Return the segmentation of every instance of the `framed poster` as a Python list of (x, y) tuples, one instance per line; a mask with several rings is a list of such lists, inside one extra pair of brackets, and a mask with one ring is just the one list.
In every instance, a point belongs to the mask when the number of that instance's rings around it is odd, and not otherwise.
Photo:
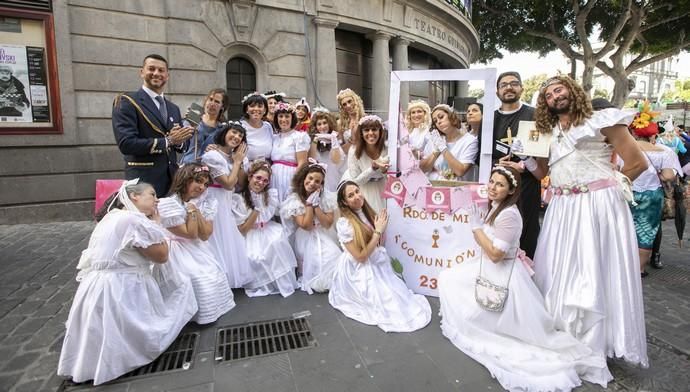
[(62, 126), (59, 97), (59, 87), (57, 77), (57, 63), (52, 15), (50, 11), (38, 11), (0, 7), (0, 134), (39, 134), (62, 133)]

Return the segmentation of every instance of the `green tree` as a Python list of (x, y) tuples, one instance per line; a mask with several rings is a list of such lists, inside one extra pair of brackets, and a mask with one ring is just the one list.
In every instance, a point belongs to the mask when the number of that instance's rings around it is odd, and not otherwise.
[(525, 102), (531, 102), (535, 93), (539, 88), (548, 78), (548, 74), (539, 74), (526, 79), (523, 82), (523, 93), (521, 99)]
[[(690, 37), (685, 33), (690, 26), (690, 0), (571, 0), (567, 1), (475, 0), (473, 10), (473, 21), (481, 38), (479, 62), (502, 57), (500, 50), (505, 49), (512, 52), (525, 50), (538, 52), (543, 55), (553, 50), (560, 50), (573, 63), (578, 59), (584, 66), (581, 74), (583, 86), (587, 92), (591, 90), (594, 69), (598, 68), (614, 80), (615, 85), (611, 102), (618, 106), (622, 106), (632, 87), (627, 76), (637, 70), (690, 48)], [(601, 46), (594, 45), (589, 41), (597, 32)]]
[(690, 79), (686, 79), (682, 81), (678, 80), (675, 81), (673, 89), (665, 92), (662, 97), (662, 100), (669, 102), (690, 101)]
[(484, 89), (482, 88), (471, 88), (473, 89), (469, 89), (468, 94), (471, 97), (478, 98), (478, 99), (483, 97), (484, 95)]
[(595, 89), (593, 95), (592, 93), (592, 98), (602, 98), (609, 99), (609, 92), (605, 89)]

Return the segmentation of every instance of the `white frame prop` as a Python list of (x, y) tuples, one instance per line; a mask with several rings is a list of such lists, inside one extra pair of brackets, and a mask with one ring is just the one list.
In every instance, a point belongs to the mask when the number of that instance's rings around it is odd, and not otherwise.
[[(463, 69), (396, 71), (391, 72), (391, 79), (389, 101), (388, 132), (388, 146), (398, 146), (398, 128), (400, 111), (406, 111), (406, 107), (400, 108), (400, 82), (413, 81), (459, 81), (484, 80), (484, 95), (482, 129), (482, 141), (480, 149), (479, 183), (487, 183), (490, 175), (493, 145), (493, 124), (494, 112), (497, 108), (496, 91), (496, 81), (497, 73), (495, 68), (488, 68), (484, 69)], [(398, 171), (397, 154), (389, 153), (391, 170)]]

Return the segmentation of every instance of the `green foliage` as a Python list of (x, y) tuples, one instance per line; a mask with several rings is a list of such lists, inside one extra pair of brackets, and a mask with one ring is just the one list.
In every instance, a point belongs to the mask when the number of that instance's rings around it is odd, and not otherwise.
[(665, 92), (662, 96), (662, 101), (669, 102), (690, 101), (690, 79), (686, 79), (682, 81), (680, 80), (675, 81), (674, 88), (671, 90)]
[(610, 95), (607, 89), (595, 89), (593, 95), (592, 93), (592, 98), (602, 98), (609, 99)]
[(481, 98), (484, 96), (484, 89), (482, 88), (471, 88), (473, 89), (469, 89), (468, 94), (470, 97)]
[(536, 91), (537, 92), (542, 83), (548, 79), (548, 74), (539, 74), (526, 79), (523, 82), (523, 92), (521, 100), (525, 102), (531, 102)]

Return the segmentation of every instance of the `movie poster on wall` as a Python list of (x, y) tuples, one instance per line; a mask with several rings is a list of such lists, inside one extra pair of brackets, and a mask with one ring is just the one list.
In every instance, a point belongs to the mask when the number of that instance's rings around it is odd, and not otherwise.
[(0, 44), (0, 123), (23, 122), (33, 122), (30, 97), (31, 96), (27, 58), (27, 51), (25, 46), (9, 45)]

